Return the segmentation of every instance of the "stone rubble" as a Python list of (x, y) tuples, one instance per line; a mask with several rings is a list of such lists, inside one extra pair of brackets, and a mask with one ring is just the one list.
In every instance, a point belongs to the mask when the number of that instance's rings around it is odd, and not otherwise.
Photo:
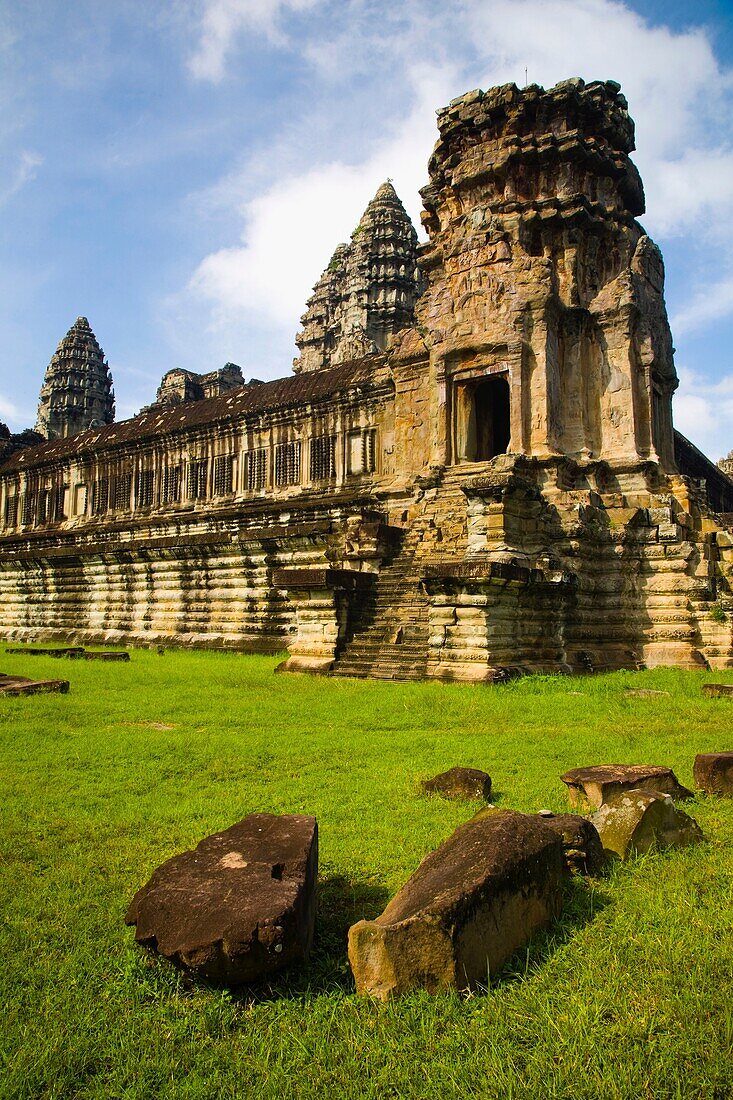
[(693, 771), (695, 786), (700, 790), (706, 793), (723, 797), (733, 797), (733, 752), (729, 751), (698, 754), (695, 758)]
[(349, 958), (358, 993), (367, 993), (382, 1001), (421, 987), (431, 993), (449, 989), (468, 990), (487, 983), (517, 949), (526, 944), (534, 932), (550, 923), (561, 912), (564, 865), (562, 838), (536, 817), (505, 810), (482, 813), (458, 828), (446, 842), (428, 855), (379, 917), (353, 925), (349, 931)]
[(662, 766), (608, 764), (572, 769), (560, 777), (567, 787), (568, 797), (572, 807), (582, 812), (593, 809), (598, 809), (601, 805), (614, 799), (617, 794), (641, 787), (652, 789), (670, 795), (673, 799), (682, 800), (694, 797), (693, 792), (682, 786), (670, 768)]
[(69, 693), (69, 681), (61, 680), (36, 680), (14, 675), (0, 674), (0, 694), (7, 695), (30, 695), (46, 693)]
[(455, 767), (430, 779), (422, 780), (422, 789), (429, 794), (437, 794), (446, 799), (475, 799), (490, 802), (492, 785), (491, 777), (485, 772), (479, 769), (460, 767)]
[(705, 839), (701, 829), (695, 820), (677, 808), (670, 795), (654, 790), (640, 788), (616, 793), (613, 798), (603, 804), (591, 818), (606, 852), (623, 860), (654, 850), (685, 846), (697, 843)]
[(601, 839), (595, 826), (586, 818), (576, 814), (556, 814), (546, 811), (540, 811), (539, 815), (542, 821), (562, 839), (564, 855), (567, 869), (571, 872), (591, 876), (596, 876), (602, 873), (606, 863), (606, 857)]
[(223, 831), (204, 838), (194, 850), (171, 857), (155, 870), (149, 882), (134, 895), (125, 922), (135, 926), (136, 942), (159, 953), (201, 981), (233, 986), (265, 979), (289, 965), (307, 960), (315, 924), (318, 857), (318, 838), (316, 818), (302, 815), (278, 815), (252, 814)]

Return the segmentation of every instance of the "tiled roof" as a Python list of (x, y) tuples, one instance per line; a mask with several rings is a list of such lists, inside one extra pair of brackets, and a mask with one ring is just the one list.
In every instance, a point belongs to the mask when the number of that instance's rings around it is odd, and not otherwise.
[(137, 442), (217, 422), (231, 420), (246, 414), (261, 413), (289, 406), (304, 405), (321, 400), (344, 390), (373, 383), (375, 374), (385, 363), (385, 357), (374, 355), (325, 370), (307, 372), (241, 388), (216, 397), (187, 403), (164, 409), (151, 409), (131, 419), (88, 430), (70, 438), (53, 441), (24, 449), (12, 455), (0, 467), (3, 473), (49, 463), (75, 455), (130, 442)]

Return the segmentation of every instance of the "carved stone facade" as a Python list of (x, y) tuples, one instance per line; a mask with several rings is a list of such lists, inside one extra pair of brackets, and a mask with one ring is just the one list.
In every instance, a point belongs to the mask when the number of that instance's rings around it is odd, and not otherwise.
[[(677, 383), (665, 307), (661, 256), (636, 219), (644, 211), (642, 186), (631, 160), (634, 131), (618, 84), (574, 80), (549, 89), (505, 87), (464, 95), (438, 114), (439, 136), (423, 195), (428, 243), (419, 248), (419, 277), (408, 264), (412, 244), (390, 190), (379, 188), (366, 230), (340, 252), (309, 303), (296, 375), (195, 400), (156, 405), (134, 419), (16, 452), (0, 468), (0, 627), (5, 637), (224, 646), (252, 650), (290, 649), (285, 668), (361, 676), (493, 681), (524, 670), (582, 671), (650, 665), (733, 667), (733, 528), (733, 482), (672, 429), (671, 396)], [(377, 237), (389, 264), (363, 267)], [(402, 278), (406, 297), (388, 296)]]
[(36, 430), (50, 440), (74, 436), (89, 428), (111, 423), (114, 419), (114, 398), (111, 375), (102, 350), (85, 317), (79, 317), (58, 346), (47, 368), (40, 396)]

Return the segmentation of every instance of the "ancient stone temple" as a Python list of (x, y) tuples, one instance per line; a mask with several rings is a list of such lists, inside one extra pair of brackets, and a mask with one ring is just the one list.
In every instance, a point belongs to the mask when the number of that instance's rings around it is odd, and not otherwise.
[(161, 400), (134, 419), (14, 452), (0, 467), (0, 627), (4, 637), (215, 646), (288, 653), (284, 668), (363, 676), (496, 680), (521, 670), (577, 671), (660, 665), (732, 667), (733, 481), (673, 429), (671, 398), (677, 383), (664, 300), (662, 256), (637, 219), (645, 212), (642, 185), (633, 163), (634, 127), (617, 83), (570, 80), (548, 90), (510, 85), (463, 96), (438, 113), (439, 134), (422, 194), (428, 243), (420, 246), (391, 185), (382, 185), (348, 245), (339, 246), (307, 306), (295, 374), (266, 383), (248, 382), (207, 397), (185, 389), (182, 401)]
[(40, 396), (36, 430), (49, 440), (74, 436), (89, 428), (111, 423), (114, 419), (114, 398), (111, 375), (102, 350), (85, 317), (78, 317), (58, 346), (47, 368)]

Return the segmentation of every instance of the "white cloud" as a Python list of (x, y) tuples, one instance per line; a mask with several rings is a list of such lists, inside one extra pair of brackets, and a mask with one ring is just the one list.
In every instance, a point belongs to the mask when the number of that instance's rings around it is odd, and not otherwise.
[[(286, 40), (288, 17), (314, 0), (211, 0), (206, 6), (206, 28), (196, 56), (197, 76), (218, 80), (234, 57), (238, 34), (246, 27), (290, 48), (312, 66), (313, 79), (307, 100), (271, 139), (270, 147), (248, 152), (249, 164), (241, 173), (234, 172), (209, 191), (242, 221), (241, 242), (205, 256), (191, 278), (183, 299), (209, 310), (209, 330), (222, 335), (229, 324), (238, 337), (263, 324), (292, 340), (308, 294), (337, 243), (347, 237), (380, 181), (390, 175), (414, 221), (419, 217), (418, 187), (427, 180), (426, 160), (436, 136), (434, 110), (468, 89), (524, 79), (549, 86), (570, 76), (619, 79), (637, 124), (638, 163), (645, 181), (648, 212), (643, 223), (655, 236), (680, 238), (692, 251), (703, 237), (715, 243), (717, 271), (733, 269), (733, 146), (729, 132), (733, 94), (732, 73), (722, 70), (706, 32), (698, 27), (681, 31), (651, 24), (620, 0), (405, 0), (395, 7), (364, 0), (320, 1), (328, 18), (315, 20), (294, 40)], [(727, 279), (692, 291), (692, 304), (675, 318), (679, 335), (710, 319), (733, 313), (733, 291)], [(298, 142), (298, 125), (306, 132), (321, 111), (323, 142)], [(349, 149), (332, 137), (336, 119), (353, 141)], [(283, 374), (287, 364), (272, 364), (271, 372)], [(267, 165), (267, 173), (253, 171), (252, 162)]]
[(680, 385), (674, 399), (674, 412), (675, 426), (713, 459), (726, 456), (733, 446), (733, 373), (712, 382), (697, 372), (683, 368), (679, 369)]
[(390, 176), (399, 194), (411, 197), (411, 217), (419, 219), (418, 189), (426, 180), (425, 162), (434, 139), (433, 105), (448, 81), (446, 74), (418, 69), (412, 75), (419, 99), (411, 112), (363, 163), (347, 164), (339, 161), (313, 167), (303, 174), (280, 180), (243, 207), (245, 226), (242, 245), (220, 250), (205, 257), (192, 278), (188, 289), (195, 295), (202, 295), (214, 305), (217, 325), (226, 324), (228, 319), (248, 313), (274, 325), (289, 326), (291, 339), (309, 293), (338, 243), (348, 240), (368, 202), (385, 179)]
[(689, 305), (678, 312), (671, 318), (671, 327), (677, 338), (724, 317), (733, 312), (733, 277), (728, 277), (716, 284), (708, 285), (696, 293)]
[(262, 35), (274, 44), (283, 45), (287, 41), (281, 29), (281, 19), (286, 13), (306, 10), (316, 5), (321, 0), (204, 0), (200, 21), (200, 38), (195, 51), (189, 59), (189, 68), (193, 76), (198, 79), (219, 82), (224, 76), (226, 62), (245, 32)]
[(8, 425), (12, 431), (18, 431), (27, 427), (30, 422), (35, 421), (35, 415), (31, 413), (28, 409), (19, 407), (15, 402), (0, 394), (0, 419)]
[(18, 155), (15, 166), (8, 181), (4, 185), (0, 184), (0, 207), (6, 205), (24, 186), (35, 178), (38, 168), (43, 162), (43, 158), (34, 152), (25, 150)]

